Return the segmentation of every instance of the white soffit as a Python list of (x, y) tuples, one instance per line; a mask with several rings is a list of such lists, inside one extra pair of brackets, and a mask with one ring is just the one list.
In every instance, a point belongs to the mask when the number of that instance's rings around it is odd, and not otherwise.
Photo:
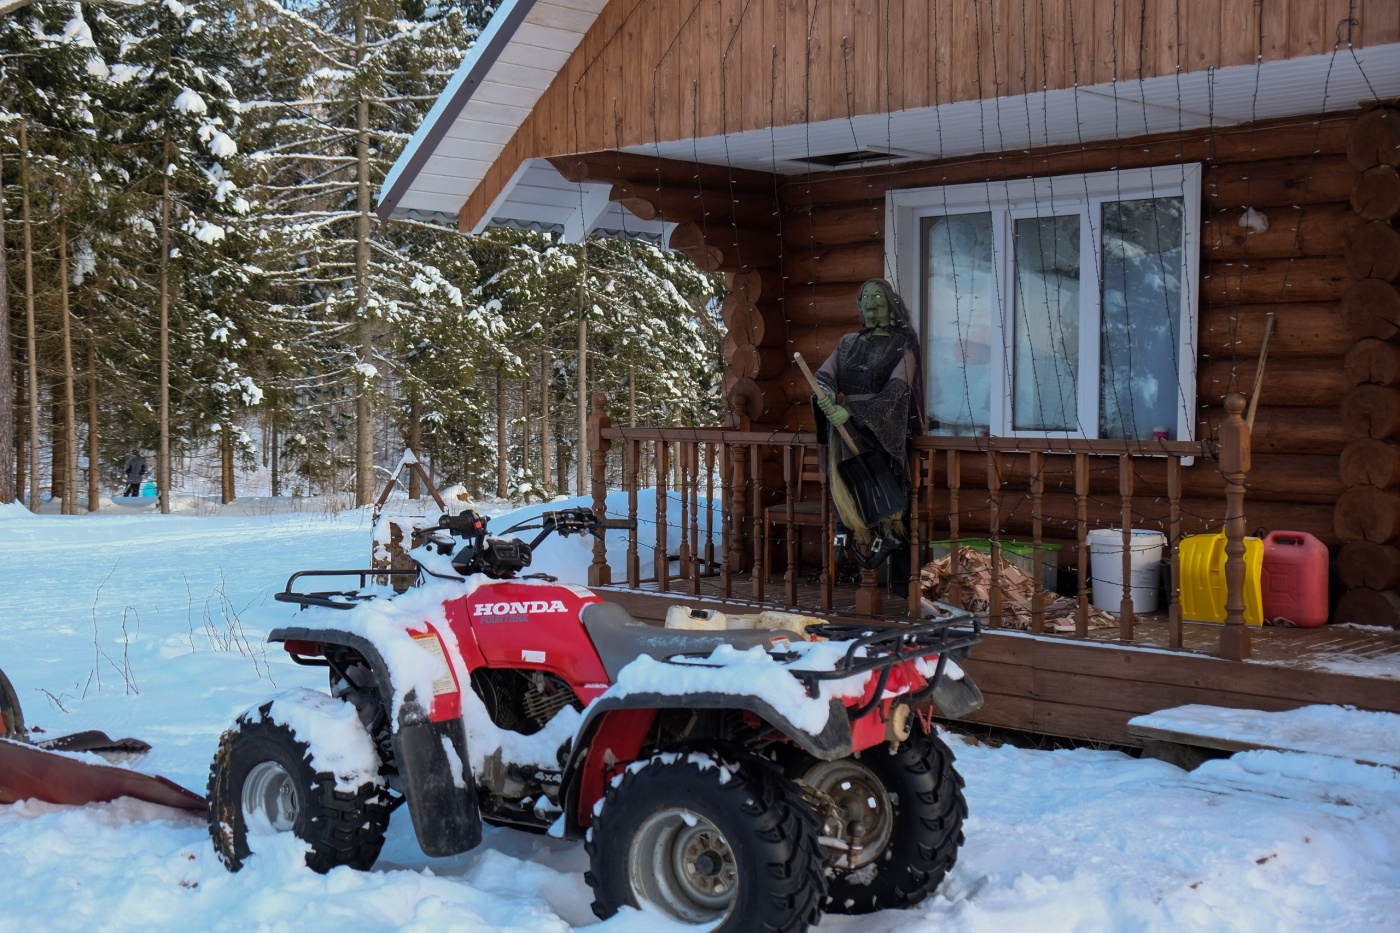
[(504, 0), (386, 177), (380, 193), (377, 212), (381, 219), (404, 217), (455, 221), (461, 208), (593, 24), (608, 0)]
[(1400, 43), (1365, 49), (1243, 66), (978, 101), (956, 102), (933, 107), (743, 132), (722, 136), (627, 147), (627, 152), (786, 174), (805, 174), (826, 170), (801, 159), (858, 150), (895, 152), (898, 161), (938, 159), (1227, 126), (1252, 121), (1354, 108), (1359, 101), (1400, 96)]

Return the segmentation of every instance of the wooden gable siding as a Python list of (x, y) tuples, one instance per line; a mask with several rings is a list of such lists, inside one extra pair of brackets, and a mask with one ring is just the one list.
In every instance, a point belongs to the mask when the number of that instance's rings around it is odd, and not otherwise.
[(987, 99), (1237, 65), (1330, 52), (1350, 11), (1358, 19), (1350, 38), (1357, 47), (1400, 40), (1400, 9), (1390, 0), (1334, 0), (1068, 0), (1034, 2), (943, 0), (612, 0), (463, 207), (460, 226), (472, 230), (525, 159), (591, 152), (980, 99)]

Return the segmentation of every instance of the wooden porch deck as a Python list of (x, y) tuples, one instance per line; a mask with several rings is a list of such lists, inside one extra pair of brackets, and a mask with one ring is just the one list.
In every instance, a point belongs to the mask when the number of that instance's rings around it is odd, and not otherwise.
[[(986, 695), (986, 706), (967, 721), (1029, 732), (1123, 745), (1142, 744), (1125, 729), (1128, 720), (1140, 714), (1191, 703), (1273, 711), (1311, 704), (1348, 704), (1367, 709), (1400, 712), (1400, 631), (1329, 626), (1314, 630), (1270, 626), (1253, 630), (1252, 659), (1240, 662), (1218, 658), (1219, 625), (1183, 622), (1183, 651), (1167, 651), (1167, 622), (1163, 615), (1139, 616), (1131, 644), (1120, 640), (1117, 628), (1091, 629), (1088, 639), (991, 628), (964, 665)], [(740, 612), (767, 609), (816, 612), (820, 595), (817, 586), (799, 582), (797, 606), (784, 605), (781, 579), (768, 584), (763, 601), (752, 598), (749, 575), (734, 574), (731, 599), (723, 599), (719, 577), (701, 577), (698, 596), (692, 580), (677, 580), (663, 594), (655, 581), (644, 581), (636, 590), (620, 586), (598, 587), (603, 597), (624, 604), (636, 617), (658, 620), (676, 602)], [(856, 586), (835, 588), (832, 615), (853, 617)]]

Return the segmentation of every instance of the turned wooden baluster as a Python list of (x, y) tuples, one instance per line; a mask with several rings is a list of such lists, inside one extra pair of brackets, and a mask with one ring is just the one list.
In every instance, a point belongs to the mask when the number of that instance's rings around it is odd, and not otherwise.
[(748, 449), (746, 445), (739, 444), (729, 449), (732, 470), (731, 499), (732, 505), (730, 519), (726, 525), (729, 536), (729, 545), (726, 553), (724, 589), (727, 599), (733, 595), (732, 572), (744, 570), (749, 564), (749, 540), (744, 528), (748, 515), (749, 505)]
[(1078, 590), (1078, 601), (1076, 613), (1075, 634), (1077, 638), (1087, 638), (1088, 624), (1089, 555), (1087, 550), (1089, 474), (1089, 458), (1087, 453), (1075, 453), (1075, 482)]
[(960, 469), (960, 452), (950, 449), (947, 453), (947, 484), (949, 491), (950, 510), (949, 515), (950, 552), (953, 556), (950, 565), (950, 573), (952, 582), (948, 598), (955, 609), (963, 606), (961, 593), (962, 583), (962, 567), (960, 559), (960, 541), (959, 537), (960, 521), (959, 511)]
[[(755, 538), (762, 536), (767, 529), (762, 521), (761, 456), (762, 447), (754, 445), (749, 448), (750, 461), (749, 470), (754, 489), (752, 497), (753, 509), (752, 527)], [(761, 602), (765, 597), (765, 577), (768, 571), (764, 559), (767, 550), (766, 541), (755, 540), (753, 550), (753, 560), (751, 586), (753, 597)]]
[(714, 484), (716, 468), (717, 444), (707, 442), (705, 446), (706, 460), (706, 490), (704, 572), (712, 576), (715, 571), (714, 516)]
[[(590, 454), (592, 506), (595, 514), (602, 518), (606, 512), (606, 483), (607, 454), (612, 442), (603, 437), (602, 432), (613, 425), (607, 413), (607, 397), (602, 393), (595, 393), (592, 397), (592, 414), (588, 420), (588, 445)], [(592, 561), (588, 573), (589, 586), (602, 586), (611, 584), (611, 572), (606, 560), (605, 532), (594, 537)]]
[(690, 543), (688, 571), (690, 578), (692, 596), (699, 596), (701, 585), (701, 549), (699, 537), (699, 443), (691, 440), (688, 444), (688, 458), (687, 467), (690, 475), (688, 486), (690, 517), (689, 538)]
[(638, 588), (640, 583), (640, 564), (638, 546), (638, 497), (640, 478), (640, 464), (641, 442), (637, 440), (628, 440), (626, 448), (626, 484), (628, 500), (628, 517), (630, 521), (626, 562), (627, 586), (632, 589)]
[(1033, 569), (1034, 582), (1032, 609), (1032, 631), (1038, 633), (1043, 632), (1045, 627), (1044, 607), (1043, 570), (1044, 554), (1042, 544), (1043, 523), (1042, 502), (1044, 483), (1043, 473), (1045, 458), (1043, 453), (1037, 451), (1029, 453), (1031, 510), (1032, 516)]
[(668, 485), (670, 473), (670, 453), (668, 441), (657, 440), (655, 450), (655, 469), (656, 475), (655, 494), (656, 498), (655, 513), (655, 531), (654, 572), (659, 592), (670, 592), (670, 564), (668, 550)]
[[(936, 525), (936, 487), (938, 454), (936, 450), (929, 450), (924, 461), (925, 475), (923, 486), (926, 492), (925, 498), (926, 530), (925, 537), (930, 542), (937, 540)], [(921, 571), (919, 567), (923, 559), (915, 553), (913, 563), (916, 569), (915, 574), (921, 579)]]
[(1252, 639), (1244, 618), (1245, 555), (1246, 518), (1244, 512), (1244, 484), (1251, 466), (1251, 431), (1241, 415), (1246, 405), (1243, 395), (1233, 392), (1225, 400), (1227, 415), (1219, 430), (1219, 469), (1226, 482), (1226, 552), (1225, 574), (1227, 586), (1226, 617), (1220, 636), (1220, 656), (1230, 660), (1245, 660), (1250, 656)]
[(827, 474), (824, 467), (820, 472), (821, 522), (823, 531), (821, 544), (822, 554), (822, 562), (820, 580), (820, 607), (823, 612), (832, 611), (834, 600), (835, 557), (834, 538), (834, 525)]
[(907, 600), (909, 618), (918, 619), (921, 615), (920, 569), (920, 550), (922, 542), (920, 535), (921, 500), (921, 487), (923, 475), (922, 450), (912, 450), (910, 456), (909, 466), (910, 478), (910, 506), (907, 514), (910, 575)]
[(1122, 588), (1119, 627), (1120, 638), (1125, 641), (1131, 641), (1133, 637), (1134, 615), (1131, 585), (1132, 581), (1132, 500), (1134, 481), (1131, 456), (1125, 453), (1119, 456), (1119, 487), (1121, 510), (1122, 553), (1121, 558)]
[(692, 548), (690, 534), (690, 504), (689, 491), (693, 484), (688, 474), (690, 463), (690, 441), (679, 441), (677, 447), (673, 469), (675, 473), (675, 488), (678, 493), (680, 512), (678, 526), (679, 538), (677, 570), (682, 581), (688, 578)]
[(1170, 590), (1169, 629), (1169, 649), (1181, 650), (1183, 646), (1182, 615), (1180, 600), (1180, 558), (1179, 554), (1181, 501), (1181, 464), (1179, 456), (1169, 456), (1167, 467), (1167, 480), (1169, 504)]
[[(787, 566), (784, 578), (785, 584), (785, 604), (790, 607), (797, 606), (797, 568), (799, 556), (797, 548), (795, 528), (796, 502), (796, 470), (800, 468), (802, 447), (788, 444), (782, 447), (783, 466), (785, 487), (786, 549)], [(798, 465), (794, 466), (794, 454)]]
[(1002, 616), (1003, 598), (1001, 587), (999, 529), (1002, 497), (1001, 493), (1002, 483), (1001, 477), (1002, 465), (1001, 453), (988, 450), (987, 459), (987, 484), (989, 496), (990, 558), (991, 583), (989, 594), (989, 626), (993, 628), (1001, 628), (1003, 624)]
[(723, 444), (719, 447), (722, 505), (721, 528), (721, 553), (723, 557), (720, 573), (721, 591), (726, 600), (733, 596), (732, 578), (734, 562), (733, 543), (740, 536), (735, 533), (737, 484), (737, 471), (743, 460), (743, 456), (735, 457), (729, 444)]

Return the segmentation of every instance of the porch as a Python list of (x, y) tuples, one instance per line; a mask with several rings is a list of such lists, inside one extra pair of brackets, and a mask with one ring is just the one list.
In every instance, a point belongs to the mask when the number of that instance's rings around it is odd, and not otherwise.
[[(965, 664), (988, 701), (969, 721), (1035, 733), (1125, 745), (1141, 744), (1125, 727), (1134, 715), (1191, 703), (1273, 711), (1318, 702), (1400, 712), (1400, 631), (1334, 626), (1312, 629), (1244, 625), (1243, 564), (1249, 438), (1236, 404), (1213, 443), (918, 437), (910, 461), (912, 553), (927, 556), (931, 541), (956, 554), (962, 541), (977, 537), (990, 542), (989, 582), (984, 572), (986, 637)], [(676, 601), (741, 613), (773, 609), (896, 623), (920, 615), (919, 564), (912, 561), (909, 601), (890, 596), (873, 571), (860, 571), (858, 581), (841, 574), (831, 542), (834, 527), (824, 479), (810, 472), (817, 441), (811, 433), (611, 426), (604, 398), (596, 395), (590, 437), (594, 508), (604, 510), (608, 489), (622, 490), (634, 529), (595, 545), (590, 582), (639, 617), (659, 620)], [(1088, 531), (1103, 527), (1159, 529), (1167, 536), (1172, 579), (1168, 603), (1158, 612), (1134, 614), (1126, 591), (1114, 627), (1090, 625)], [(1179, 543), (1184, 535), (1224, 529), (1227, 540), (1227, 617), (1223, 623), (1183, 618)], [(1077, 580), (1077, 608), (1055, 631), (1048, 630), (1042, 608), (1046, 566), (1058, 562)], [(1013, 613), (1000, 550), (1013, 537), (1022, 539), (1021, 562), (1031, 564), (1032, 608)]]

